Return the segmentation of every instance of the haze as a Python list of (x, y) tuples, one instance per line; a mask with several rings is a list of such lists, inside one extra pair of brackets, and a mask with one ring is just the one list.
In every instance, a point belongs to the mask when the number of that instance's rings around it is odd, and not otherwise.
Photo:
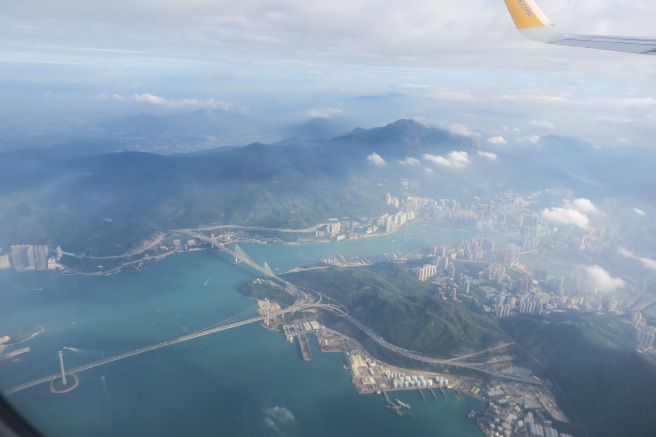
[[(475, 0), (467, 2), (428, 1), (398, 2), (348, 1), (313, 4), (291, 1), (269, 2), (193, 1), (183, 4), (173, 1), (118, 1), (101, 4), (70, 0), (51, 1), (2, 2), (0, 58), (1, 126), (7, 136), (56, 131), (71, 132), (82, 126), (136, 113), (165, 114), (204, 108), (219, 108), (253, 117), (266, 128), (247, 139), (278, 140), (271, 126), (319, 117), (347, 120), (345, 127), (373, 127), (405, 116), (475, 137), (481, 144), (535, 145), (546, 134), (568, 135), (599, 145), (652, 147), (656, 122), (655, 67), (653, 58), (559, 47), (546, 47), (523, 39), (515, 30), (502, 1)], [(619, 4), (610, 0), (577, 2), (543, 0), (540, 5), (560, 27), (583, 32), (652, 35), (656, 5), (646, 0)]]

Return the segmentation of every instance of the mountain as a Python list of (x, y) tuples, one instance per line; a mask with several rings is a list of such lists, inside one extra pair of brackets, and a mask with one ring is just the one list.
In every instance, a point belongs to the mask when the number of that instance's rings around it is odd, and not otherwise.
[(143, 114), (113, 120), (101, 123), (98, 127), (106, 130), (114, 135), (151, 136), (156, 136), (164, 134), (190, 134), (219, 135), (227, 133), (252, 129), (255, 123), (250, 117), (218, 109), (201, 109), (197, 111), (158, 116)]
[(370, 129), (356, 129), (330, 141), (337, 145), (355, 145), (384, 154), (389, 158), (402, 159), (406, 157), (421, 158), (424, 153), (447, 153), (451, 151), (464, 151), (470, 153), (478, 151), (474, 141), (467, 137), (452, 134), (445, 130), (426, 126), (413, 120), (407, 119), (401, 119), (382, 127), (378, 127)]
[(323, 118), (325, 117), (316, 117), (298, 124), (290, 125), (284, 132), (286, 136), (304, 140), (314, 140), (335, 138), (347, 131), (352, 124), (348, 119), (341, 117)]
[(507, 339), (506, 335), (490, 318), (470, 310), (464, 305), (435, 296), (434, 286), (425, 282), (421, 282), (403, 265), (388, 263), (380, 263), (369, 267), (316, 269), (285, 274), (285, 279), (302, 287), (321, 290), (325, 295), (335, 298), (348, 308), (349, 313), (393, 344), (423, 353), (444, 356), (454, 355), (465, 350), (486, 348)]
[[(371, 216), (388, 212), (384, 194), (405, 195), (400, 186), (401, 178), (416, 180), (420, 188), (414, 188), (411, 195), (454, 198), (465, 201), (493, 186), (522, 191), (564, 185), (577, 190), (577, 195), (603, 197), (624, 191), (649, 201), (656, 179), (650, 163), (654, 162), (654, 152), (646, 150), (599, 148), (567, 138), (553, 137), (536, 146), (498, 148), (496, 159), (477, 155), (477, 144), (470, 138), (420, 124), (412, 120), (399, 120), (385, 126), (368, 129), (358, 129), (329, 140), (290, 139), (274, 144), (255, 142), (243, 147), (217, 147), (200, 152), (168, 155), (132, 151), (132, 145), (119, 138), (102, 140), (79, 139), (50, 147), (0, 152), (0, 247), (24, 243), (59, 245), (90, 253), (114, 253), (127, 249), (160, 228), (183, 228), (222, 223), (299, 228), (337, 216)], [(175, 119), (155, 117), (140, 130), (163, 129), (162, 120), (171, 120), (171, 129), (185, 130), (186, 120), (205, 120), (211, 128), (215, 120), (232, 118), (224, 110), (192, 112)], [(163, 134), (159, 137), (143, 137), (135, 143), (152, 141), (168, 145), (174, 138)], [(618, 164), (634, 178), (620, 178), (615, 169)], [(585, 183), (584, 178), (594, 180), (594, 184)]]
[[(375, 151), (389, 159), (421, 150), (436, 153), (449, 153), (454, 143), (467, 141), (406, 119), (381, 128), (358, 130), (332, 140), (292, 140), (279, 144), (254, 143), (243, 147), (218, 148), (191, 154), (165, 155), (130, 151), (102, 153), (106, 150), (118, 150), (126, 144), (113, 142), (83, 141), (46, 149), (28, 151), (0, 163), (0, 202), (4, 205), (0, 213), (0, 247), (25, 242), (44, 242), (90, 253), (113, 253), (124, 251), (158, 228), (175, 228), (224, 223), (294, 228), (310, 225), (335, 216), (369, 216), (386, 212), (385, 193), (397, 188), (401, 177), (408, 177), (407, 168), (393, 160), (386, 166), (373, 165), (366, 158)], [(168, 128), (181, 130), (188, 125), (180, 120), (203, 119), (209, 123), (232, 116), (220, 111), (198, 111), (176, 118)], [(133, 122), (146, 121), (139, 131), (146, 132), (165, 128), (160, 122), (171, 118), (137, 117)], [(459, 181), (451, 176), (441, 186), (446, 189), (448, 183), (460, 188)]]

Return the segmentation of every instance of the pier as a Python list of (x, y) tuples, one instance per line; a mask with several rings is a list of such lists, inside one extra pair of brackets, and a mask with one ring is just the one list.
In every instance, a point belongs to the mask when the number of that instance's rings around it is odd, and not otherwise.
[(447, 396), (443, 388), (444, 387), (439, 387), (439, 389), (446, 400)]
[(427, 400), (425, 395), (421, 388), (418, 389), (420, 396), (421, 394), (422, 399), (426, 402)]
[(429, 391), (436, 400), (437, 398), (436, 394), (432, 388), (428, 388)]
[(298, 338), (302, 356), (305, 361), (310, 361), (312, 358), (311, 351), (310, 353), (309, 343), (306, 335), (299, 335)]

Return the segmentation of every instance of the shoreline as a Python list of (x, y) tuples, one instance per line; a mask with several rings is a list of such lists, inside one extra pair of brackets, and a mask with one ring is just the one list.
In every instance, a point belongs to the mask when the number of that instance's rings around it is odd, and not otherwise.
[[(171, 250), (160, 254), (152, 255), (146, 255), (142, 258), (126, 262), (118, 266), (105, 271), (85, 272), (78, 271), (64, 264), (59, 269), (55, 269), (59, 274), (66, 275), (97, 276), (108, 276), (123, 272), (127, 267), (135, 265), (159, 261), (173, 255), (186, 252), (210, 250), (210, 248), (202, 247), (197, 248), (179, 249)], [(409, 222), (384, 234), (371, 234), (359, 235), (355, 238), (338, 241), (331, 239), (327, 239), (315, 240), (304, 242), (297, 241), (291, 242), (280, 241), (276, 242), (272, 242), (255, 238), (247, 238), (237, 241), (232, 241), (226, 244), (253, 243), (266, 245), (287, 246), (299, 246), (315, 244), (333, 244), (352, 241), (355, 241), (361, 238), (377, 238), (384, 237), (396, 234), (405, 227), (414, 222)], [(125, 254), (121, 255), (101, 257), (89, 256), (88, 259), (112, 259), (127, 258), (142, 254), (164, 239), (164, 234), (159, 234), (154, 238), (141, 243), (139, 247), (147, 248), (140, 252), (130, 251)], [(194, 229), (194, 231), (233, 227), (240, 228), (238, 225), (223, 225), (213, 228), (202, 228)], [(171, 230), (170, 234), (180, 233), (179, 231)], [(263, 229), (261, 228), (249, 228), (241, 227), (241, 229)], [(427, 222), (416, 220), (415, 223), (425, 223)], [(279, 232), (289, 233), (289, 230), (283, 230)], [(138, 266), (135, 272), (138, 272), (141, 266)]]

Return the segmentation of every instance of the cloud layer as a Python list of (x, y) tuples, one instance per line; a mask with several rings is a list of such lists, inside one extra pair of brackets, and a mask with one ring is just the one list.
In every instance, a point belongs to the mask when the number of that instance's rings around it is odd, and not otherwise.
[(144, 104), (165, 107), (171, 109), (218, 109), (229, 110), (233, 108), (233, 105), (212, 98), (203, 100), (189, 98), (185, 99), (171, 99), (147, 93), (138, 93), (126, 97), (119, 94), (107, 95), (101, 95), (99, 100), (112, 100), (120, 102), (135, 102), (139, 104)]
[(563, 207), (558, 207), (546, 208), (542, 211), (542, 215), (545, 220), (569, 226), (575, 226), (586, 230), (590, 224), (590, 220), (587, 214), (601, 214), (600, 210), (593, 204), (591, 200), (583, 198), (578, 198), (570, 201), (565, 201)]
[(621, 278), (615, 278), (610, 275), (606, 270), (596, 264), (591, 266), (586, 266), (585, 270), (594, 287), (602, 291), (611, 291), (620, 288), (624, 287), (625, 283)]
[(384, 166), (386, 165), (386, 161), (378, 154), (374, 152), (367, 156), (367, 161), (371, 164), (375, 166)]
[(468, 153), (464, 151), (452, 151), (445, 157), (436, 155), (428, 154), (424, 154), (423, 158), (427, 161), (440, 166), (445, 167), (461, 168), (466, 166), (471, 163)]
[(266, 427), (272, 431), (277, 435), (283, 436), (284, 435), (289, 435), (294, 429), (296, 420), (291, 411), (284, 407), (280, 406), (276, 406), (274, 407), (263, 409), (263, 421)]
[(636, 255), (627, 249), (622, 247), (618, 248), (618, 252), (621, 256), (639, 261), (642, 265), (644, 267), (648, 269), (656, 271), (656, 260), (649, 258)]
[(542, 215), (545, 220), (565, 225), (575, 226), (583, 229), (587, 229), (589, 225), (589, 218), (584, 214), (574, 209), (556, 207), (554, 208), (547, 208), (542, 211)]

